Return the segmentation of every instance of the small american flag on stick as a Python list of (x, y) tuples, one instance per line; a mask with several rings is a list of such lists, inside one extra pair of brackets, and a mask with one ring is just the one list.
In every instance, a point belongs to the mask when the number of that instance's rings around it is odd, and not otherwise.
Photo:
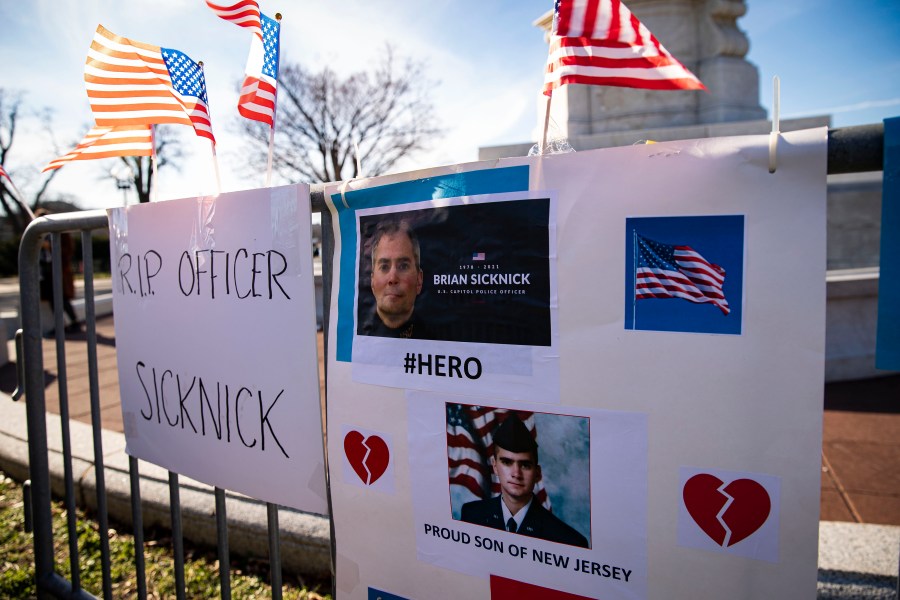
[(198, 136), (206, 137), (214, 144), (215, 140), (212, 132), (204, 74), (201, 67), (185, 54), (179, 51), (137, 42), (114, 34), (100, 25), (97, 29), (87, 57), (84, 76), (90, 104), (97, 126), (114, 127), (122, 125), (149, 125), (163, 123), (191, 125)]
[(277, 82), (279, 62), (280, 22), (261, 14), (262, 36), (252, 38), (250, 51), (245, 70), (245, 78), (242, 84), (238, 105), (238, 112), (246, 118), (266, 123), (274, 129), (277, 92)]
[(620, 0), (557, 0), (555, 5), (554, 28), (551, 32), (550, 49), (545, 77), (544, 94), (550, 96), (555, 88), (571, 83), (663, 90), (695, 90), (706, 89), (699, 79), (670, 54), (655, 37)]

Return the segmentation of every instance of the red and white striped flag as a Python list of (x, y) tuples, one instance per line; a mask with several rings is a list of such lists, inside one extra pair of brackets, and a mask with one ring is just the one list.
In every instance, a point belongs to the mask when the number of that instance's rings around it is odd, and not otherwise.
[(257, 37), (262, 38), (260, 15), (260, 9), (256, 0), (242, 0), (230, 5), (220, 5), (206, 0), (207, 5), (221, 18), (242, 27), (250, 29)]
[(550, 49), (543, 93), (549, 96), (556, 87), (572, 83), (663, 90), (695, 90), (706, 89), (699, 79), (670, 54), (655, 37), (620, 0), (557, 0), (555, 10), (555, 29), (551, 32)]
[(261, 14), (262, 37), (252, 37), (250, 51), (245, 70), (245, 78), (242, 84), (238, 105), (238, 112), (246, 118), (263, 122), (274, 128), (277, 93), (277, 82), (279, 62), (280, 22)]
[(69, 153), (52, 161), (43, 170), (44, 172), (62, 167), (65, 163), (75, 160), (86, 160), (125, 156), (151, 156), (153, 152), (153, 143), (150, 125), (122, 125), (114, 127), (102, 127), (96, 126), (89, 131), (81, 142)]
[(711, 263), (690, 246), (663, 244), (635, 233), (637, 251), (635, 281), (635, 299), (660, 298), (680, 298), (696, 303), (710, 303), (716, 306), (727, 316), (731, 311), (723, 291), (725, 271), (721, 266)]
[(147, 125), (165, 123), (191, 125), (198, 136), (206, 137), (215, 143), (211, 125), (205, 81), (202, 68), (185, 54), (179, 51), (141, 43), (113, 34), (100, 25), (97, 29), (85, 64), (85, 81), (90, 104), (98, 126), (109, 127), (124, 125)]
[[(447, 438), (450, 486), (459, 486), (476, 498), (486, 498), (498, 495), (501, 491), (499, 481), (490, 466), (489, 459), (494, 453), (493, 433), (511, 412), (506, 409), (458, 404), (447, 404)], [(536, 499), (545, 509), (551, 510), (551, 502), (542, 481), (537, 481), (533, 491)], [(515, 413), (530, 432), (536, 437), (536, 432), (533, 412), (515, 411)]]

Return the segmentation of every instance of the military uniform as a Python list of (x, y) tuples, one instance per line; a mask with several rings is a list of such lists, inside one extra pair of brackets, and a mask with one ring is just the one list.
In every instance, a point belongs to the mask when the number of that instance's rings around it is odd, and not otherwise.
[[(516, 533), (527, 536), (579, 547), (588, 548), (588, 543), (586, 538), (543, 507), (536, 501), (532, 501), (527, 513)], [(461, 515), (462, 521), (505, 531), (500, 495), (489, 499), (469, 502), (463, 505)]]

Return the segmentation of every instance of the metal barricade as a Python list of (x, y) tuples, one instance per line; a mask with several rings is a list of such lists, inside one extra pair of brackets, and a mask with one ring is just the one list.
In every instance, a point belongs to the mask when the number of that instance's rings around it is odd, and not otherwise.
[[(20, 304), (23, 339), (19, 361), (21, 377), (18, 393), (24, 390), (27, 403), (31, 501), (37, 593), (39, 597), (86, 598), (95, 597), (81, 587), (69, 419), (62, 302), (60, 239), (63, 232), (80, 232), (84, 254), (84, 288), (91, 415), (96, 481), (97, 518), (101, 533), (109, 529), (101, 429), (97, 366), (97, 346), (92, 247), (91, 238), (93, 230), (108, 228), (106, 211), (86, 211), (39, 218), (28, 227), (22, 239), (19, 258)], [(46, 236), (50, 237), (53, 254), (54, 307), (65, 495), (71, 580), (67, 580), (56, 571), (51, 516), (51, 484), (49, 467), (40, 299), (39, 251)], [(869, 125), (829, 130), (828, 174), (882, 170), (883, 125)], [(323, 300), (326, 353), (334, 244), (331, 215), (325, 207), (323, 184), (316, 184), (311, 189), (312, 210), (321, 214), (322, 232)], [(134, 534), (138, 598), (147, 598), (143, 549), (144, 545), (138, 460), (129, 458), (132, 523)], [(178, 474), (169, 472), (169, 493), (177, 598), (185, 598), (184, 554)], [(221, 598), (231, 598), (225, 490), (215, 488), (215, 499)], [(272, 597), (278, 599), (282, 596), (278, 506), (267, 504)], [(112, 599), (109, 539), (101, 534), (102, 595)], [(332, 565), (335, 557), (334, 528), (331, 521)]]
[[(108, 516), (103, 469), (103, 455), (100, 432), (99, 401), (96, 383), (96, 344), (91, 231), (106, 226), (106, 214), (101, 211), (87, 213), (39, 218), (29, 226), (22, 238), (19, 257), (20, 309), (23, 336), (22, 355), (17, 359), (24, 363), (24, 385), (28, 426), (29, 458), (36, 585), (39, 597), (50, 595), (59, 597), (88, 598), (93, 597), (81, 588), (69, 423), (62, 299), (61, 233), (69, 231), (81, 231), (85, 266), (85, 320), (87, 326), (92, 423), (94, 442), (94, 456), (97, 467), (97, 502), (100, 531), (108, 531)], [(46, 235), (50, 237), (52, 250), (54, 308), (65, 489), (71, 582), (55, 571), (51, 511), (51, 496), (43, 373), (44, 372), (40, 307), (40, 275), (39, 256)], [(103, 573), (104, 597), (112, 598), (109, 571), (109, 542), (101, 535), (101, 558)]]

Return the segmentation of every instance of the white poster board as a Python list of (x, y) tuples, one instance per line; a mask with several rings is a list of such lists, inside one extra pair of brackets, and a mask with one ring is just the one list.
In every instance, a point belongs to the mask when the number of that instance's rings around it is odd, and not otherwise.
[(313, 269), (308, 186), (302, 185), (236, 192), (207, 197), (137, 205), (109, 210), (116, 343), (127, 454), (206, 483), (271, 502), (322, 514), (327, 513), (317, 359)]
[[(776, 173), (768, 173), (768, 136), (697, 140), (462, 165), (362, 181), (325, 189), (333, 211), (336, 242), (329, 338), (328, 419), (338, 598), (644, 598), (811, 597), (815, 594), (820, 470), (824, 350), (826, 130), (782, 134)], [(366, 290), (361, 220), (366, 211), (405, 212), (426, 203), (464, 204), (503, 193), (553, 199), (554, 246), (547, 251), (555, 264), (551, 352), (536, 361), (558, 370), (558, 393), (532, 394), (519, 385), (479, 386), (480, 380), (414, 386), (388, 372), (360, 377), (357, 352), (363, 313), (359, 299)], [(489, 459), (500, 460), (497, 423), (514, 413), (537, 443), (539, 472), (532, 501), (546, 507), (575, 534), (546, 533), (524, 521), (515, 534), (503, 526), (496, 492), (509, 493)], [(421, 251), (422, 287), (414, 309), (425, 314), (438, 284), (424, 244)], [(415, 339), (392, 339), (403, 361), (426, 353)]]

